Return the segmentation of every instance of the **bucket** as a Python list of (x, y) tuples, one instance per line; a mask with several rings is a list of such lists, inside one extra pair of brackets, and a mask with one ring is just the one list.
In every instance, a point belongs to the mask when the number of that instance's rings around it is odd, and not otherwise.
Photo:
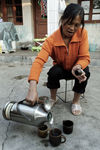
[(12, 50), (15, 51), (16, 51), (16, 41), (12, 41)]
[(0, 53), (7, 52), (6, 48), (4, 44), (3, 40), (0, 40)]
[(89, 51), (91, 52), (95, 52), (97, 47), (97, 44), (89, 44)]

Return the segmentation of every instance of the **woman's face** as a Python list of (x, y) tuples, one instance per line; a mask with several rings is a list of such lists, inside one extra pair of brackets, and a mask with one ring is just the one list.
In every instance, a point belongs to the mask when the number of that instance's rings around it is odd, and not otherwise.
[[(79, 15), (75, 17), (75, 19), (72, 21), (72, 23), (69, 22), (67, 22), (67, 20), (62, 21), (62, 32), (64, 37), (68, 37), (68, 38), (71, 38), (74, 34), (79, 28), (81, 24), (81, 19)], [(67, 22), (67, 23), (66, 22)]]

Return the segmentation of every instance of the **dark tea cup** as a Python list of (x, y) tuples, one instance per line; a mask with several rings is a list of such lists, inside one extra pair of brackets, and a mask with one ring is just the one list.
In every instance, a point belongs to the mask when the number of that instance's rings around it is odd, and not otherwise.
[[(51, 145), (53, 146), (57, 146), (63, 143), (65, 143), (66, 139), (67, 138), (63, 135), (62, 134), (61, 130), (57, 128), (53, 128), (55, 129), (51, 129), (49, 133), (49, 140)], [(63, 140), (62, 141), (62, 139), (63, 139)]]
[(71, 134), (73, 131), (73, 121), (69, 120), (63, 120), (63, 132), (66, 134)]
[(38, 128), (38, 136), (42, 138), (43, 138), (47, 137), (48, 133), (48, 126), (46, 125), (40, 125)]

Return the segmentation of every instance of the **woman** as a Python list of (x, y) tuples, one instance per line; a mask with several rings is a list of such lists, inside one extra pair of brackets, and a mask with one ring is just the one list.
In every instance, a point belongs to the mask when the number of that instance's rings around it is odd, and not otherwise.
[[(84, 28), (84, 11), (82, 7), (80, 5), (76, 4), (69, 4), (66, 8), (61, 17), (60, 20), (61, 25), (60, 25), (59, 29), (46, 39), (42, 47), (42, 49), (36, 58), (32, 66), (29, 77), (29, 88), (28, 93), (26, 99), (29, 102), (34, 105), (35, 102), (38, 101), (37, 83), (38, 83), (41, 70), (42, 70), (44, 64), (47, 60), (49, 56), (53, 59), (54, 63), (54, 66), (49, 70), (48, 75), (47, 87), (50, 89), (51, 97), (54, 101), (55, 104), (56, 100), (56, 94), (57, 90), (60, 86), (59, 80), (63, 79), (67, 79), (74, 78), (75, 80), (75, 84), (73, 88), (74, 93), (74, 97), (72, 103), (71, 109), (73, 114), (76, 115), (80, 115), (82, 111), (82, 109), (80, 103), (80, 98), (81, 94), (85, 92), (85, 90), (89, 76), (90, 76), (88, 64), (90, 63), (90, 58), (88, 49), (89, 49), (88, 39), (87, 32)], [(82, 74), (78, 76), (74, 73), (77, 69), (81, 69), (82, 70)]]

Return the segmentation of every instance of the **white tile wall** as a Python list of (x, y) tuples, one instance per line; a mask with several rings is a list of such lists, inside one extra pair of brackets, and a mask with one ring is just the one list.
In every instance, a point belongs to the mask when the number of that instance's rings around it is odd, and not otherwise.
[(47, 9), (48, 17), (48, 35), (52, 34), (58, 27), (59, 18), (58, 7), (59, 0), (48, 0), (47, 3), (47, 7), (48, 11)]
[(49, 21), (47, 22), (51, 23), (54, 23), (56, 18), (55, 13), (54, 9), (53, 11), (52, 9), (50, 12), (49, 10), (49, 14), (48, 18), (49, 16)]
[(55, 0), (47, 0), (48, 6), (48, 11), (55, 10)]
[(96, 24), (86, 24), (85, 27), (87, 29), (88, 33), (89, 43), (93, 43), (97, 44), (97, 50), (100, 50), (100, 24), (98, 23)]

